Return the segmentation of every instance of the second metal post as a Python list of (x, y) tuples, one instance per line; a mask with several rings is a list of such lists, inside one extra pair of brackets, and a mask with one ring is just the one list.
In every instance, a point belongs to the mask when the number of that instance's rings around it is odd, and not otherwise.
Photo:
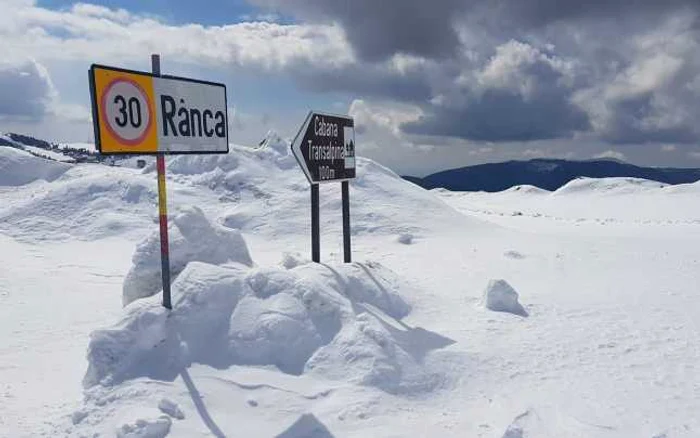
[(319, 184), (311, 184), (311, 215), (312, 249), (312, 261), (320, 264), (320, 230), (319, 197)]
[(349, 181), (342, 181), (342, 211), (343, 233), (344, 263), (351, 263), (351, 235), (350, 222)]

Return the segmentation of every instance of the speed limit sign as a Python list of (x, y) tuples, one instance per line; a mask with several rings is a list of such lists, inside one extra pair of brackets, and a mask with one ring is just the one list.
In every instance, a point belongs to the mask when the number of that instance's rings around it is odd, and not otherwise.
[(147, 154), (228, 153), (228, 130), (226, 88), (224, 84), (171, 76), (158, 76), (148, 73), (96, 65), (90, 68), (90, 80), (96, 143), (98, 150), (103, 154)]
[(137, 145), (143, 141), (147, 133), (153, 118), (150, 110), (149, 99), (146, 93), (140, 85), (132, 80), (121, 78), (111, 82), (103, 95), (101, 108), (103, 112), (102, 116), (107, 122), (107, 127), (111, 135), (126, 145)]

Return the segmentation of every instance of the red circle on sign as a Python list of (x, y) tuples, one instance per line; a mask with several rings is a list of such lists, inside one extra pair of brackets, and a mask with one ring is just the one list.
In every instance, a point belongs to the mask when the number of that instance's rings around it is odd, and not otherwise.
[[(131, 79), (121, 77), (112, 80), (107, 86), (102, 95), (100, 112), (103, 120), (105, 121), (106, 127), (110, 134), (124, 144), (131, 146), (138, 145), (144, 140), (148, 133), (152, 124), (153, 116), (152, 118), (150, 102), (147, 95), (142, 87), (138, 83)], [(107, 104), (106, 99), (112, 87), (121, 82), (128, 83), (136, 88), (145, 100), (148, 113), (148, 122), (144, 131), (139, 137), (129, 140), (122, 137), (113, 129), (109, 122), (106, 112)]]

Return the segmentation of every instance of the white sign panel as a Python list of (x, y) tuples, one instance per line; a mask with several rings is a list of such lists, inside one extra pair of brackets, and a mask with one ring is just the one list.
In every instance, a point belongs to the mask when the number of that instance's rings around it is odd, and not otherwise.
[(97, 146), (102, 154), (143, 154), (154, 153), (177, 154), (228, 153), (227, 99), (225, 84), (168, 76), (157, 76), (147, 73), (93, 65), (90, 71), (92, 102)]

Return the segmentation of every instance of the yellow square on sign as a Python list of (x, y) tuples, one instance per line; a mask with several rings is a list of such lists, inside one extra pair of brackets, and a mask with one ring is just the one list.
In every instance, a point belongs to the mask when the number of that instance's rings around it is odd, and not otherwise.
[(153, 76), (98, 66), (93, 66), (91, 70), (91, 79), (93, 83), (94, 115), (97, 119), (97, 125), (98, 129), (96, 141), (101, 153), (154, 153), (158, 151), (157, 118), (154, 95)]

